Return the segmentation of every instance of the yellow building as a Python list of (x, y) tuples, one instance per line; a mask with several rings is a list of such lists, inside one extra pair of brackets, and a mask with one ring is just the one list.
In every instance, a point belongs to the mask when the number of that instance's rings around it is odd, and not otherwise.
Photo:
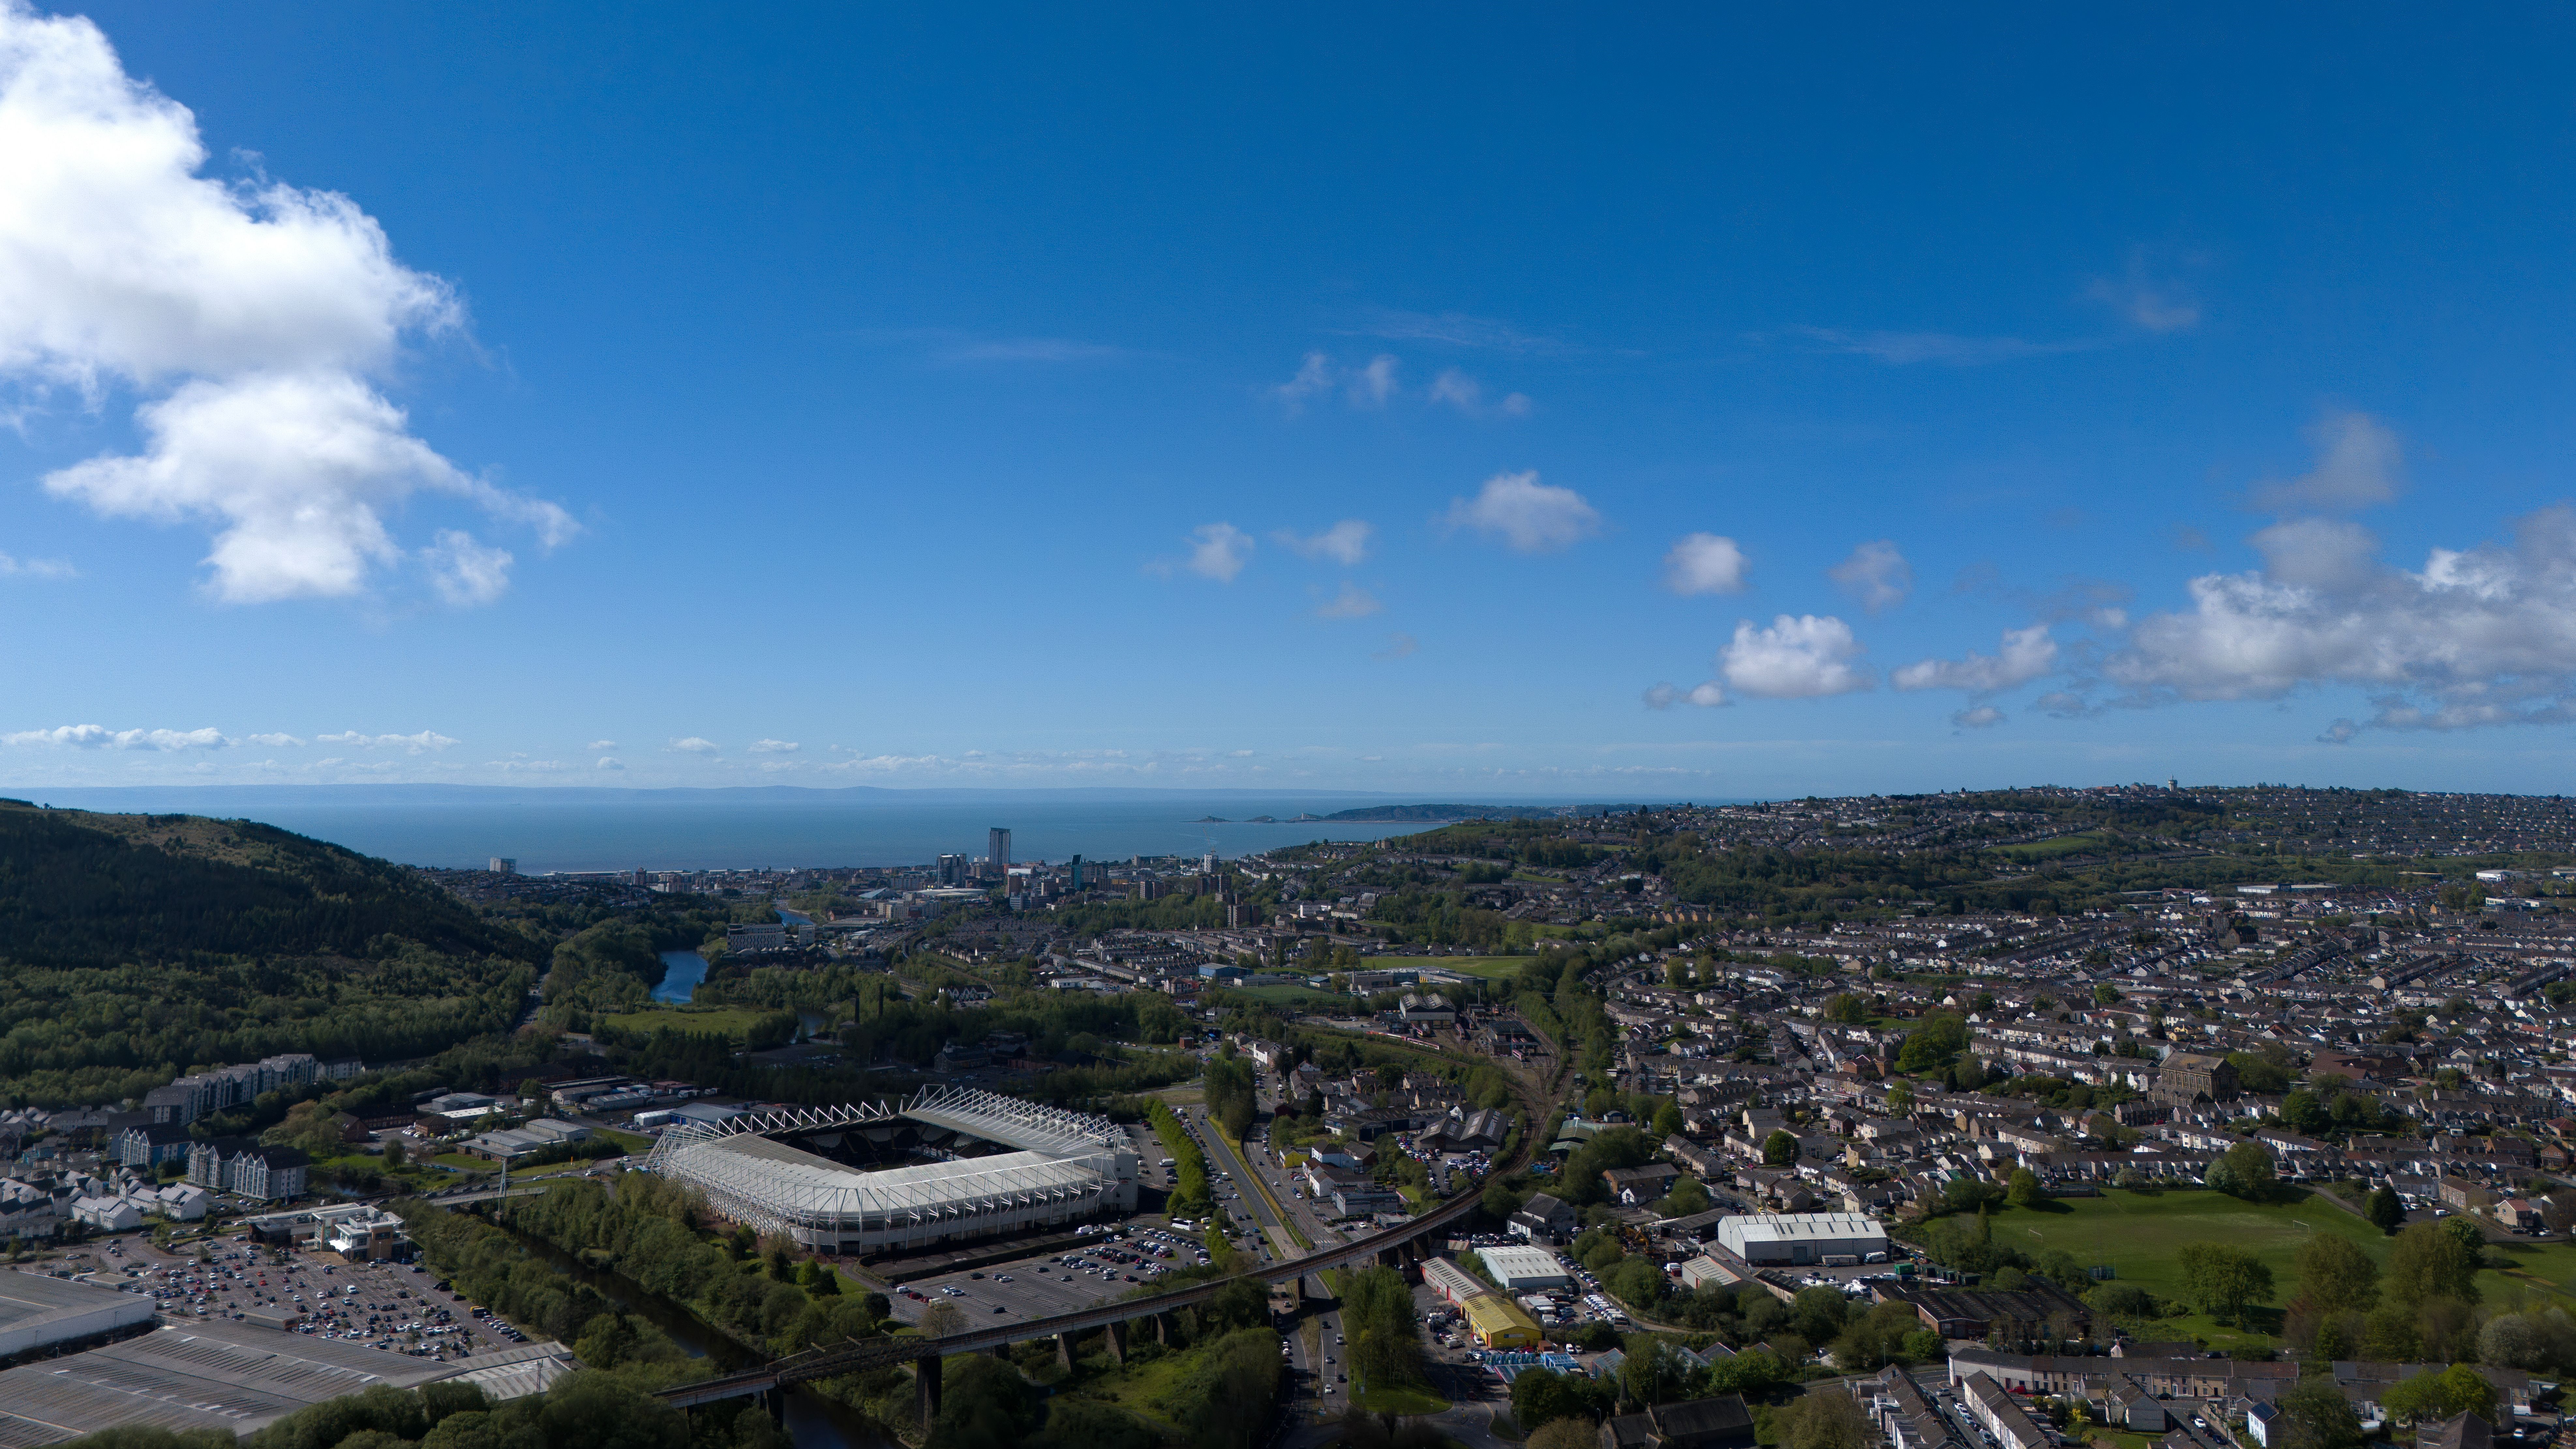
[(1488, 1350), (1535, 1350), (1540, 1344), (1542, 1335), (1539, 1326), (1521, 1306), (1501, 1296), (1490, 1293), (1467, 1298), (1461, 1306), (1473, 1337)]

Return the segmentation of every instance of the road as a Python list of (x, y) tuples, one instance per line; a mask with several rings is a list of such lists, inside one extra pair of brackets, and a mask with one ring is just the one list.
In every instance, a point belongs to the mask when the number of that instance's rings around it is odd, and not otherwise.
[[(1303, 1286), (1311, 1309), (1286, 1334), (1288, 1379), (1283, 1404), (1294, 1423), (1337, 1415), (1345, 1401), (1347, 1382), (1340, 1382), (1343, 1330), (1339, 1307), (1320, 1275), (1310, 1275)], [(1253, 1169), (1233, 1150), (1199, 1106), (1191, 1106), (1183, 1118), (1208, 1156), (1212, 1167), (1226, 1175), (1211, 1185), (1224, 1205), (1249, 1217), (1262, 1231), (1260, 1248), (1265, 1262), (1279, 1258), (1269, 1230), (1288, 1226), (1251, 1185)], [(1340, 1241), (1339, 1236), (1318, 1240), (1309, 1232), (1310, 1241)]]

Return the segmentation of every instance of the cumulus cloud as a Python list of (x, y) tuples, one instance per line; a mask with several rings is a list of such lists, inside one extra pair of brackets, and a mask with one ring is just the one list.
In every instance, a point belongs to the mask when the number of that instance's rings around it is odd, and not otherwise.
[(794, 753), (802, 749), (800, 743), (768, 738), (762, 738), (748, 747), (748, 753), (768, 755)]
[(583, 746), (585, 752), (595, 753), (618, 749), (618, 741), (602, 739), (589, 742)]
[(672, 740), (666, 748), (670, 751), (711, 757), (719, 753), (720, 747), (713, 742), (703, 738), (691, 736)]
[(1748, 560), (1732, 538), (1696, 531), (1677, 540), (1664, 558), (1665, 588), (1683, 596), (1742, 593), (1747, 584)]
[(2007, 717), (2002, 710), (1990, 705), (1980, 705), (1955, 712), (1951, 717), (1953, 724), (1961, 729), (1979, 729), (1988, 728), (2001, 724)]
[(1598, 532), (1601, 520), (1598, 511), (1575, 490), (1542, 484), (1535, 471), (1495, 475), (1486, 481), (1475, 499), (1455, 498), (1443, 522), (1450, 529), (1467, 529), (1501, 541), (1514, 550), (1527, 553), (1560, 551)]
[(2122, 277), (2099, 279), (2087, 290), (2090, 297), (2109, 306), (2130, 323), (2147, 332), (2160, 334), (2191, 330), (2202, 320), (2201, 305), (2180, 285), (2152, 275), (2144, 249), (2132, 253), (2128, 266)]
[(1486, 402), (1482, 383), (1459, 369), (1450, 368), (1442, 371), (1435, 379), (1428, 393), (1429, 402), (1448, 405), (1469, 416), (1501, 415), (1515, 417), (1527, 415), (1533, 405), (1525, 393), (1511, 392), (1489, 406)]
[(1320, 604), (1315, 611), (1317, 617), (1332, 620), (1349, 620), (1361, 618), (1380, 612), (1383, 607), (1379, 600), (1355, 583), (1345, 581), (1336, 595)]
[(2013, 688), (2052, 672), (2059, 650), (2044, 623), (2021, 629), (2004, 632), (1998, 655), (1990, 656), (1970, 652), (1960, 660), (1929, 659), (1894, 670), (1889, 679), (1898, 690), (1955, 689), (1976, 693), (1991, 693)]
[(1399, 392), (1400, 361), (1395, 356), (1381, 353), (1358, 367), (1344, 368), (1325, 352), (1313, 351), (1304, 355), (1298, 373), (1288, 382), (1270, 389), (1271, 395), (1291, 414), (1302, 411), (1307, 402), (1340, 390), (1350, 406), (1365, 408), (1380, 407)]
[(2295, 479), (2257, 483), (2247, 494), (2247, 505), (2264, 512), (2320, 511), (2325, 512), (2357, 511), (2393, 501), (2404, 488), (2403, 447), (2395, 432), (2363, 412), (2328, 412), (2305, 431), (2317, 454), (2315, 469)]
[(443, 751), (459, 743), (456, 739), (427, 729), (411, 734), (386, 734), (370, 735), (354, 731), (316, 736), (317, 743), (354, 748), (400, 748), (413, 755)]
[(287, 733), (257, 733), (246, 737), (249, 743), (270, 748), (302, 748), (306, 742), (302, 739)]
[(382, 228), (346, 197), (262, 179), (234, 186), (198, 174), (207, 158), (191, 112), (126, 75), (99, 29), (86, 19), (49, 17), (0, 3), (0, 230), (0, 375), (36, 394), (68, 387), (96, 406), (117, 383), (158, 395), (135, 415), (148, 446), (142, 456), (98, 458), (48, 476), (46, 487), (108, 516), (212, 523), (211, 591), (232, 602), (353, 594), (401, 551), (384, 524), (388, 511), (419, 489), (456, 494), (507, 520), (532, 524), (550, 547), (575, 531), (569, 515), (469, 477), (408, 432), (406, 415), (374, 390), (404, 338), (458, 330), (463, 315), (447, 283), (398, 264)]
[(1409, 634), (1398, 632), (1389, 635), (1389, 642), (1385, 648), (1373, 652), (1372, 657), (1381, 660), (1398, 660), (1409, 656), (1419, 651), (1419, 641)]
[(1188, 555), (1183, 565), (1188, 571), (1221, 583), (1230, 583), (1240, 574), (1255, 546), (1253, 538), (1229, 523), (1218, 522), (1200, 526), (1190, 534)]
[(507, 590), (513, 557), (508, 551), (483, 545), (471, 535), (460, 530), (441, 530), (433, 546), (422, 551), (422, 560), (429, 567), (435, 589), (448, 604), (463, 607), (490, 603)]
[(2208, 574), (2190, 581), (2191, 610), (2148, 615), (2131, 630), (2129, 647), (2110, 656), (2105, 672), (2140, 704), (2177, 699), (2275, 699), (2314, 685), (2347, 685), (2369, 691), (2375, 714), (2354, 728), (2455, 730), (2493, 725), (2576, 722), (2576, 513), (2563, 503), (2514, 520), (2511, 541), (2461, 550), (2433, 547), (2419, 572), (2393, 568), (2379, 561), (2377, 539), (2357, 525), (2337, 520), (2295, 519), (2253, 535), (2264, 566), (2239, 574)]
[(1880, 540), (1859, 544), (1845, 561), (1828, 571), (1829, 577), (1847, 594), (1873, 614), (1901, 603), (1909, 596), (1913, 586), (1912, 568), (1891, 540)]
[(627, 768), (623, 762), (613, 757), (602, 757), (597, 762), (595, 768), (608, 771), (621, 771)]
[(1374, 526), (1363, 520), (1343, 519), (1319, 533), (1303, 537), (1285, 529), (1273, 534), (1274, 540), (1303, 557), (1311, 559), (1326, 559), (1348, 566), (1355, 566), (1365, 560), (1372, 545), (1374, 534)]
[(22, 559), (0, 551), (0, 577), (22, 577), (42, 579), (68, 579), (77, 576), (77, 570), (65, 559)]
[(111, 730), (93, 723), (13, 732), (0, 736), (0, 742), (16, 746), (60, 746), (83, 749), (174, 752), (195, 749), (209, 750), (227, 748), (235, 742), (210, 727), (193, 730), (147, 729)]
[(1380, 354), (1349, 375), (1348, 400), (1356, 407), (1382, 407), (1397, 390), (1396, 377), (1400, 363), (1393, 355)]
[(1725, 685), (1739, 694), (1764, 698), (1815, 698), (1869, 689), (1872, 681), (1868, 673), (1850, 662), (1864, 650), (1844, 620), (1830, 616), (1781, 614), (1769, 628), (1759, 628), (1750, 620), (1740, 622), (1731, 641), (1719, 655), (1719, 674)]
[(2094, 712), (2094, 707), (2082, 696), (2074, 692), (2061, 690), (2043, 694), (2033, 701), (2033, 707), (2055, 718), (2074, 719)]
[(1704, 707), (1719, 707), (1728, 703), (1723, 687), (1715, 681), (1707, 681), (1686, 690), (1669, 682), (1660, 682), (1643, 691), (1643, 702), (1648, 709), (1662, 711), (1681, 703)]

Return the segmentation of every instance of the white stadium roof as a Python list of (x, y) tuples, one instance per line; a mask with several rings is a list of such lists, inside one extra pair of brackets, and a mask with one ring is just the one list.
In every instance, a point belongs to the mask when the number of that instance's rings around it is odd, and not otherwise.
[[(1132, 1207), (1137, 1156), (1125, 1132), (1107, 1119), (980, 1091), (933, 1088), (901, 1103), (784, 1111), (674, 1127), (657, 1141), (648, 1166), (702, 1190), (719, 1212), (841, 1250), (1002, 1231), (1014, 1226), (1060, 1222), (1112, 1205)], [(849, 1166), (775, 1138), (894, 1122), (901, 1118), (1019, 1151), (877, 1170)]]

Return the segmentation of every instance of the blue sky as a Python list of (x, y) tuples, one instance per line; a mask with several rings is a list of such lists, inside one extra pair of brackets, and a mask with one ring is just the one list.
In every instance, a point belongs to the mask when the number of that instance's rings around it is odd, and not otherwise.
[(2567, 518), (2570, 128), (2563, 12), (2201, 8), (2105, 19), (2051, 8), (1717, 16), (1691, 6), (1599, 18), (1531, 8), (858, 14), (847, 8), (112, 6), (0, 15), (0, 651), (0, 783), (1161, 784), (1676, 798), (2167, 778), (2562, 792), (2576, 697), (2576, 526)]

